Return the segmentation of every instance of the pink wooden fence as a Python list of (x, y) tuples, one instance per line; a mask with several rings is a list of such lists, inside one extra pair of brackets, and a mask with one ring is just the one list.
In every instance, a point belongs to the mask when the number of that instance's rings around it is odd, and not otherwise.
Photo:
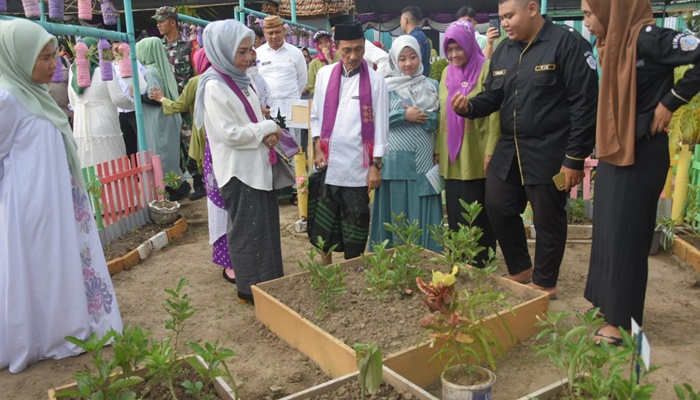
[[(99, 207), (92, 205), (98, 220), (98, 227), (103, 229), (101, 237), (104, 241), (108, 242), (135, 228), (142, 226), (150, 220), (148, 213), (148, 203), (157, 198), (156, 190), (162, 185), (162, 170), (159, 156), (153, 156), (150, 150), (95, 165), (94, 172), (101, 182), (101, 196)], [(87, 175), (92, 175), (92, 171)]]

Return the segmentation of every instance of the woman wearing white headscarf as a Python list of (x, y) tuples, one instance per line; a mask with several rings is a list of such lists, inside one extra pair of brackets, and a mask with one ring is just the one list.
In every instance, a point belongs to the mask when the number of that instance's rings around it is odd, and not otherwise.
[(250, 66), (255, 35), (251, 30), (233, 19), (210, 23), (203, 32), (203, 42), (212, 67), (201, 76), (196, 96), (194, 121), (196, 127), (205, 127), (211, 150), (213, 170), (219, 184), (225, 208), (229, 216), (227, 239), (232, 263), (235, 271), (239, 302), (253, 302), (251, 285), (283, 276), (277, 199), (273, 188), (272, 163), (276, 161), (274, 149), (281, 134), (280, 128), (272, 121), (264, 119), (260, 102), (246, 70)]
[(390, 70), (385, 79), (389, 90), (390, 109), (389, 154), (383, 158), (382, 185), (376, 189), (370, 231), (370, 243), (379, 243), (389, 239), (390, 245), (394, 245), (392, 234), (384, 229), (384, 223), (392, 223), (392, 214), (405, 214), (408, 222), (418, 221), (423, 232), (419, 244), (428, 249), (439, 251), (437, 244), (431, 237), (429, 226), (442, 224), (442, 206), (440, 194), (436, 192), (426, 177), (426, 173), (433, 167), (435, 137), (434, 133), (437, 128), (439, 119), (438, 82), (423, 75), (420, 47), (416, 39), (409, 35), (399, 36), (393, 43), (389, 56)]
[(95, 331), (101, 336), (112, 328), (121, 332), (122, 321), (94, 220), (81, 175), (80, 162), (67, 117), (51, 97), (48, 90), (56, 64), (56, 39), (33, 22), (18, 19), (10, 22), (0, 21), (0, 106), (3, 113), (3, 122), (0, 126), (0, 369), (8, 368), (13, 373), (22, 371), (30, 364), (43, 359), (58, 359), (79, 354), (82, 350), (64, 339), (67, 335), (86, 340)]

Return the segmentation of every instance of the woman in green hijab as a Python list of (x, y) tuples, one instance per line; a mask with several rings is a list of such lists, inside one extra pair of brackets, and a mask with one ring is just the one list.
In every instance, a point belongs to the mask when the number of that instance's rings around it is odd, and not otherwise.
[[(180, 166), (180, 131), (182, 120), (180, 114), (168, 115), (163, 114), (161, 103), (150, 99), (148, 94), (152, 88), (159, 88), (165, 97), (171, 99), (178, 98), (177, 84), (161, 40), (157, 38), (146, 38), (138, 42), (136, 46), (136, 53), (138, 61), (145, 66), (147, 70), (144, 76), (147, 83), (147, 91), (141, 95), (143, 110), (146, 144), (148, 149), (152, 149), (154, 155), (160, 155), (164, 174), (171, 171), (178, 174), (182, 173)], [(188, 195), (192, 187), (184, 180), (178, 191), (169, 192), (171, 200), (178, 200)]]
[(85, 340), (94, 332), (101, 336), (111, 329), (122, 331), (122, 321), (94, 220), (81, 175), (80, 164), (68, 119), (51, 97), (48, 90), (56, 65), (56, 39), (33, 22), (18, 19), (0, 22), (0, 109), (3, 113), (0, 129), (0, 339), (0, 370), (7, 368), (14, 373), (24, 370), (28, 365), (43, 359), (59, 359), (80, 354), (82, 350), (63, 338), (70, 335)]

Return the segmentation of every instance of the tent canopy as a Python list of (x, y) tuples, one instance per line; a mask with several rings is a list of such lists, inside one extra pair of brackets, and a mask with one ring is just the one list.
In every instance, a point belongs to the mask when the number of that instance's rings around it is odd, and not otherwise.
[[(493, 13), (497, 13), (499, 3), (495, 0), (433, 0), (424, 2), (419, 5), (424, 16), (428, 16), (434, 14), (449, 14), (454, 15), (461, 6), (468, 5), (475, 9), (478, 14), (485, 15)], [(404, 7), (416, 4), (414, 2), (403, 0), (355, 0), (358, 14), (398, 14)], [(580, 0), (548, 0), (548, 11), (553, 14), (564, 13), (572, 13), (580, 14)], [(697, 9), (697, 1), (679, 0), (681, 1), (673, 1), (668, 10), (676, 9), (680, 6), (687, 8)], [(652, 4), (655, 10), (659, 10), (663, 7), (664, 1), (653, 0)]]

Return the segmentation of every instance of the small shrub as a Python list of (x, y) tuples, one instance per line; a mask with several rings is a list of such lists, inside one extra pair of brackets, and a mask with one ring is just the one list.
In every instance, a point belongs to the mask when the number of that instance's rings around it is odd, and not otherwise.
[[(339, 264), (329, 265), (324, 265), (322, 260), (315, 259), (320, 253), (319, 249), (325, 248), (325, 241), (319, 237), (316, 246), (312, 246), (308, 254), (308, 262), (297, 261), (301, 269), (310, 273), (310, 282), (312, 289), (317, 290), (321, 304), (319, 308), (316, 312), (317, 317), (321, 315), (327, 310), (333, 310), (337, 308), (337, 297), (341, 294), (347, 293), (343, 280), (347, 274)], [(332, 253), (336, 246), (332, 246), (328, 253)]]

